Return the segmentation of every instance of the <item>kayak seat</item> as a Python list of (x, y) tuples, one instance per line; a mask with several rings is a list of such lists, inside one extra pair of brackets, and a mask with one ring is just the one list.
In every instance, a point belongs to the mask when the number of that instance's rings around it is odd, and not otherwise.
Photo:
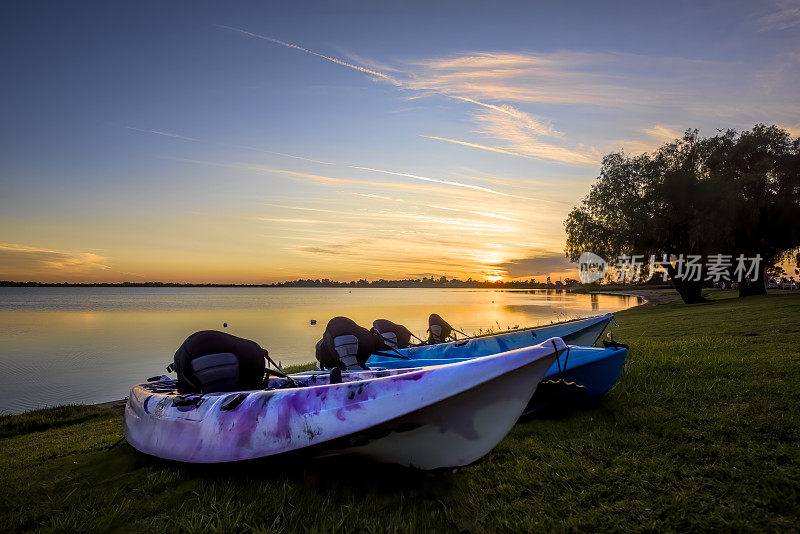
[(206, 393), (253, 390), (262, 388), (268, 352), (253, 341), (238, 337), (219, 331), (208, 330), (196, 332), (189, 336), (178, 349), (175, 354), (173, 363), (168, 366), (169, 371), (175, 370), (178, 379), (177, 388), (180, 393)]
[(333, 340), (335, 349), (339, 357), (340, 362), (347, 368), (353, 367), (358, 365), (358, 351), (359, 345), (358, 338), (354, 335), (342, 335), (334, 338)]
[(430, 325), (430, 331), (431, 337), (435, 343), (439, 343), (443, 341), (441, 336), (442, 332), (442, 327), (438, 325)]
[(229, 353), (220, 353), (201, 356), (191, 361), (190, 365), (195, 376), (199, 383), (201, 391), (215, 391), (219, 392), (228, 391), (235, 391), (239, 385), (239, 361), (235, 354)]
[(373, 322), (372, 332), (380, 336), (379, 339), (385, 346), (380, 348), (398, 349), (409, 347), (412, 334), (405, 326), (395, 323), (386, 319), (378, 319)]
[(337, 367), (343, 369), (366, 369), (365, 363), (369, 356), (377, 350), (383, 338), (371, 331), (358, 325), (351, 319), (339, 316), (333, 318), (328, 322), (322, 339), (316, 344), (316, 357), (322, 369), (332, 369)]
[(435, 344), (444, 342), (450, 337), (453, 331), (452, 327), (440, 316), (434, 313), (429, 316), (429, 326), (428, 330), (429, 334), (428, 339), (428, 344)]
[(398, 348), (398, 342), (397, 335), (393, 332), (381, 332), (381, 336), (384, 338), (384, 342), (388, 347), (393, 348)]

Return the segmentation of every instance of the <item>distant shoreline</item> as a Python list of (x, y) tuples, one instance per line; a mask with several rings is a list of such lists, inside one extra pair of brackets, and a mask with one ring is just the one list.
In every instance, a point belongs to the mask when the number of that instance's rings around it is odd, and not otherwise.
[(567, 286), (562, 283), (552, 284), (533, 282), (489, 282), (450, 280), (443, 282), (436, 281), (414, 280), (386, 281), (382, 280), (373, 282), (357, 281), (350, 282), (310, 281), (297, 281), (266, 284), (180, 283), (148, 282), (139, 283), (133, 282), (109, 283), (70, 283), (26, 282), (0, 281), (0, 287), (122, 287), (169, 288), (316, 288), (338, 288), (342, 289), (363, 288), (482, 288), (505, 289), (555, 289), (568, 290), (577, 287), (573, 285)]
[(0, 287), (132, 287), (155, 288), (323, 288), (351, 289), (356, 288), (457, 288), (514, 289), (556, 289), (579, 293), (585, 293), (627, 291), (641, 289), (663, 289), (671, 286), (603, 286), (589, 287), (578, 284), (565, 284), (560, 281), (551, 284), (538, 282), (534, 280), (524, 281), (496, 282), (452, 279), (448, 280), (443, 277), (438, 279), (383, 280), (371, 281), (364, 280), (345, 282), (339, 282), (327, 280), (300, 280), (266, 284), (179, 283), (162, 282), (75, 283), (0, 281)]

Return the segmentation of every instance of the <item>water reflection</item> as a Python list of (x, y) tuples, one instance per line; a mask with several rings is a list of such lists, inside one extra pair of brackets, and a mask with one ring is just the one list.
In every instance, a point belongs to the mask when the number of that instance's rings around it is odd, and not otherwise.
[(505, 290), (280, 288), (0, 288), (0, 412), (16, 412), (48, 405), (109, 401), (125, 396), (131, 384), (162, 371), (182, 341), (193, 331), (204, 329), (224, 329), (233, 334), (253, 339), (269, 350), (273, 358), (287, 364), (313, 362), (313, 348), (331, 317), (343, 314), (368, 327), (375, 318), (387, 318), (407, 325), (414, 333), (424, 338), (429, 313), (436, 312), (465, 333), (528, 326), (618, 310), (637, 304), (629, 297), (606, 295), (576, 295), (557, 290)]

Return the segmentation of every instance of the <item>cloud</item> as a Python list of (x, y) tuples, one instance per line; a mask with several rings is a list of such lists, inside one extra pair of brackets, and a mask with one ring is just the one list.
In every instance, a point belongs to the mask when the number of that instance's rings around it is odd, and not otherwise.
[(556, 130), (551, 126), (543, 123), (531, 115), (506, 104), (502, 105), (495, 105), (482, 102), (471, 98), (443, 93), (448, 97), (475, 104), (487, 109), (514, 118), (521, 126), (530, 130), (539, 135), (546, 135), (556, 137), (563, 137), (562, 133)]
[(476, 120), (482, 128), (481, 133), (506, 142), (503, 148), (526, 157), (549, 160), (564, 164), (575, 165), (594, 165), (600, 162), (600, 153), (594, 149), (587, 149), (583, 150), (564, 147), (549, 141), (544, 141), (524, 122), (513, 116), (505, 116), (492, 113), (483, 113), (475, 116)]
[(110, 269), (106, 262), (108, 258), (91, 252), (79, 252), (54, 250), (9, 243), (0, 243), (0, 272), (9, 275), (19, 276), (62, 273), (66, 275), (91, 271), (102, 271)]
[(563, 272), (575, 269), (575, 265), (568, 260), (563, 254), (557, 253), (543, 253), (543, 254), (530, 257), (511, 260), (500, 264), (495, 267), (506, 273), (509, 278), (519, 278), (533, 276), (545, 276), (555, 272)]
[(645, 96), (627, 87), (621, 79), (608, 74), (602, 67), (621, 63), (622, 57), (618, 54), (563, 51), (551, 53), (500, 53), (472, 52), (446, 58), (431, 58), (410, 62), (411, 79), (406, 86), (421, 91), (431, 91), (484, 102), (510, 101), (519, 103), (523, 102), (617, 106), (625, 105), (631, 95)]
[(275, 207), (295, 210), (308, 211), (330, 213), (341, 213), (341, 212), (334, 210), (327, 209), (306, 207), (298, 206), (294, 206), (278, 204), (267, 204), (267, 205)]
[(324, 224), (329, 221), (311, 219), (289, 218), (277, 218), (257, 217), (258, 220), (266, 222), (286, 222), (290, 223), (311, 224)]
[(641, 129), (642, 136), (637, 139), (617, 140), (608, 142), (609, 150), (615, 151), (620, 150), (633, 154), (639, 154), (656, 150), (663, 145), (683, 137), (683, 133), (670, 126), (657, 124), (649, 128)]
[(800, 123), (792, 125), (781, 125), (780, 127), (788, 132), (791, 136), (796, 137), (800, 137)]
[(800, 0), (778, 0), (773, 3), (771, 12), (759, 18), (757, 21), (760, 31), (778, 31), (788, 29), (800, 25)]

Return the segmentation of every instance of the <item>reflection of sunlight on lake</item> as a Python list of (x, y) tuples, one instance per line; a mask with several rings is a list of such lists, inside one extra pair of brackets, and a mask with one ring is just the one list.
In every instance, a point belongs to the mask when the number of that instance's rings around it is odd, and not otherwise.
[[(246, 338), (253, 339), (269, 350), (274, 359), (289, 365), (314, 361), (314, 346), (331, 316), (344, 315), (369, 328), (376, 318), (386, 318), (406, 325), (417, 335), (424, 338), (429, 314), (436, 311), (455, 327), (471, 335), (480, 330), (529, 326), (618, 310), (637, 304), (635, 298), (607, 295), (576, 295), (553, 290), (517, 291), (429, 289), (242, 288), (0, 288), (0, 412), (16, 412), (46, 405), (114, 400), (125, 396), (130, 385), (162, 372), (181, 342), (192, 332), (204, 329), (221, 329)], [(312, 318), (317, 320), (317, 326), (309, 325)]]

